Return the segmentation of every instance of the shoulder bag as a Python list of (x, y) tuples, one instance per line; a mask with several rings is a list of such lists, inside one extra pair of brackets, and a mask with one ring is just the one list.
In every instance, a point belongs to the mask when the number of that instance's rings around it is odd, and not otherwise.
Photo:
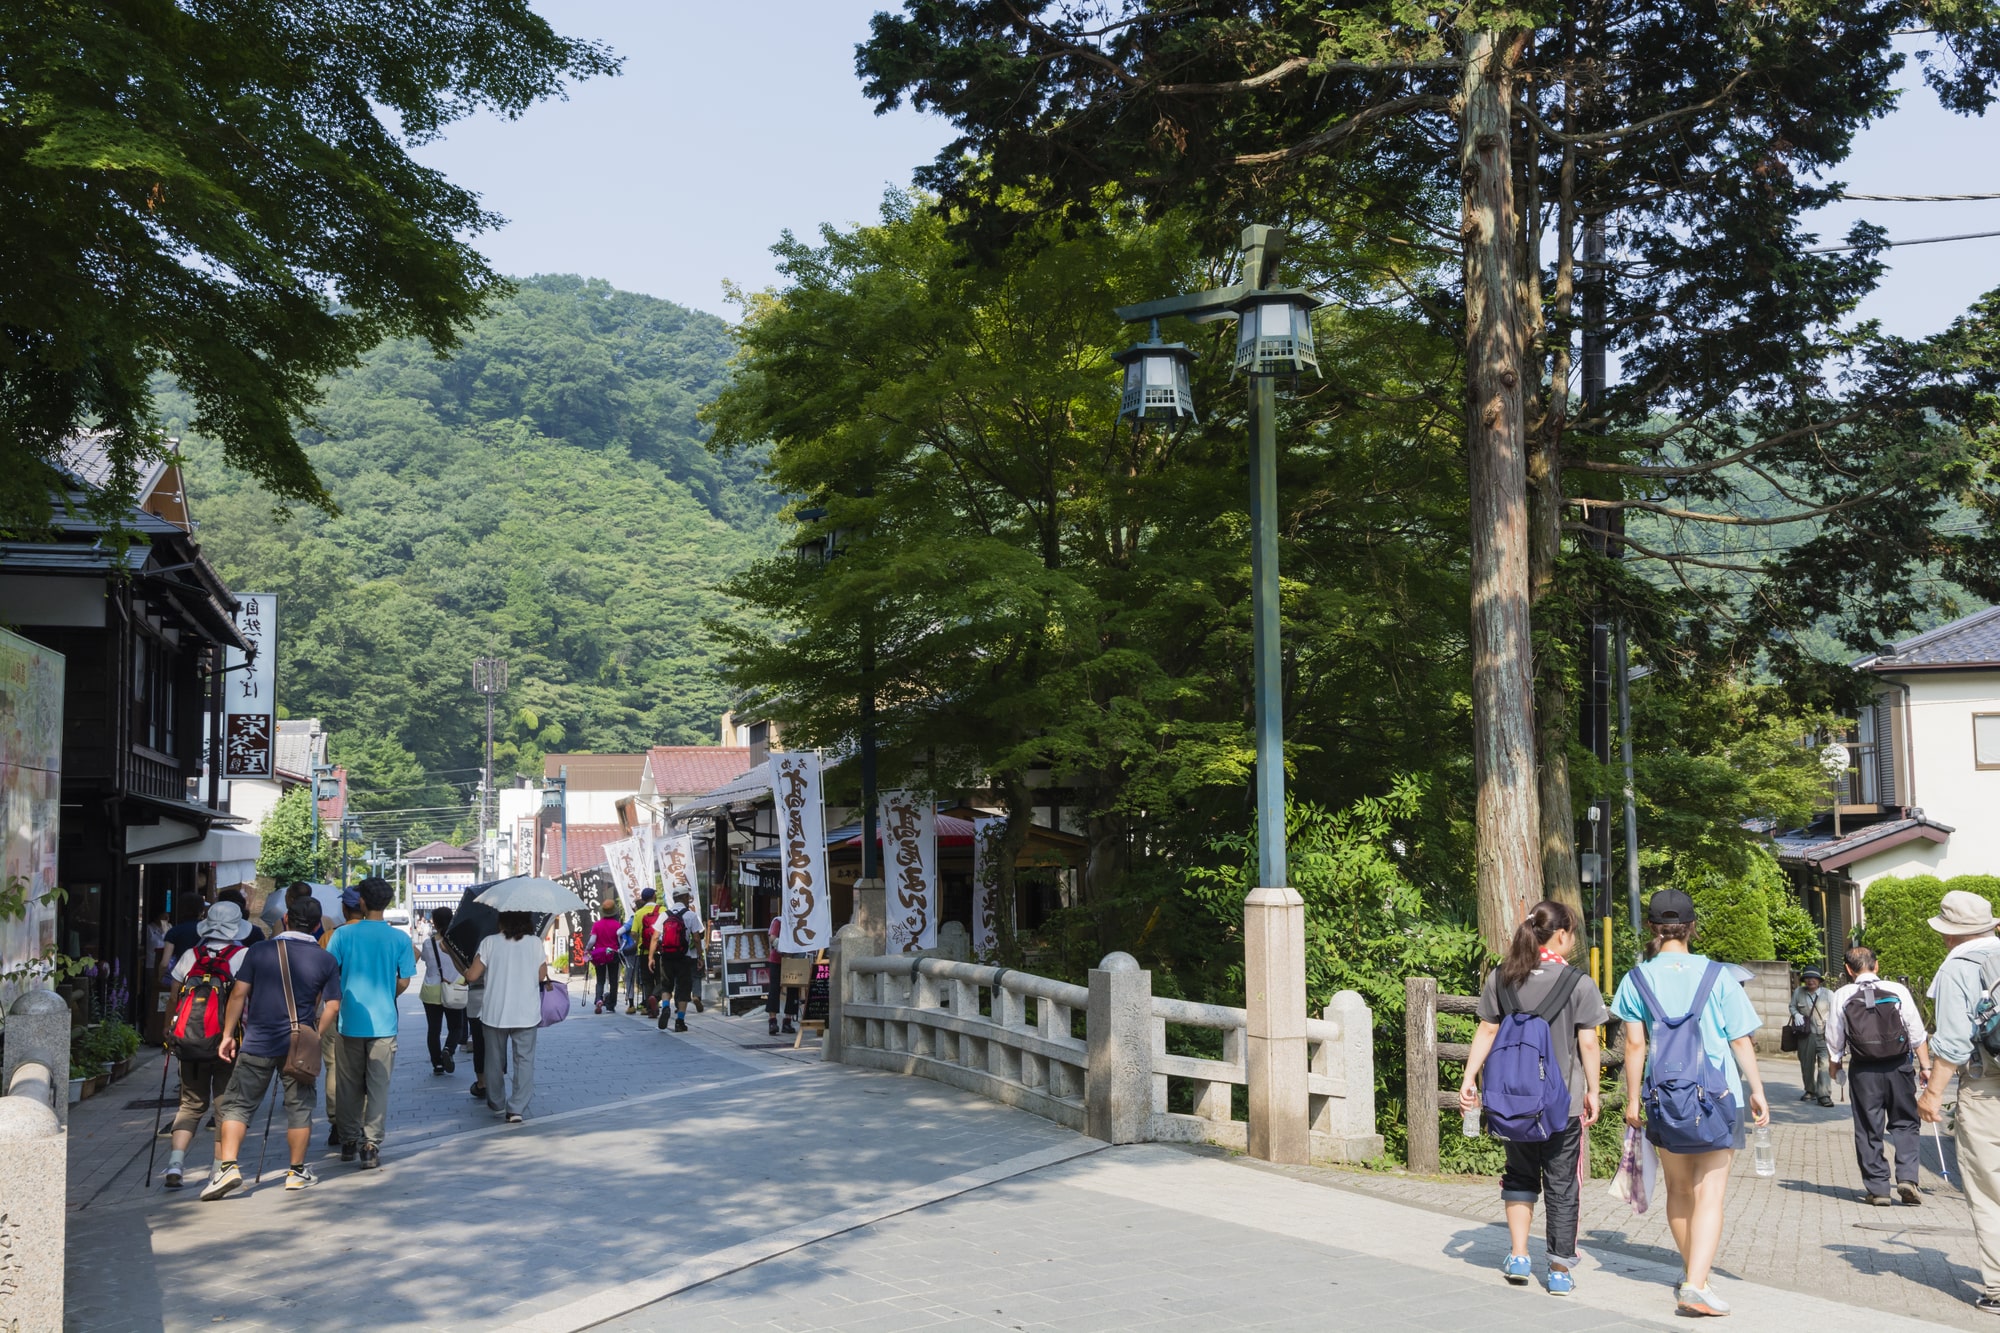
[(313, 1025), (301, 1025), (297, 1013), (295, 994), (289, 968), (287, 943), (281, 940), (277, 944), (281, 977), (290, 1028), (289, 1046), (280, 1073), (296, 1083), (310, 1086), (316, 1084), (322, 1069), (321, 1038)]
[[(452, 949), (455, 967), (460, 974), (459, 979), (441, 981), (441, 1004), (448, 1010), (464, 1010), (468, 1007), (469, 987), (462, 977), (467, 965), (460, 957), (456, 949)], [(451, 948), (448, 940), (443, 947)], [(433, 941), (434, 949), (437, 944), (435, 935)]]
[(430, 942), (433, 953), (433, 962), (427, 972), (427, 978), (420, 990), (420, 1002), (427, 1006), (437, 1006), (442, 1004), (442, 965), (436, 940), (434, 935)]

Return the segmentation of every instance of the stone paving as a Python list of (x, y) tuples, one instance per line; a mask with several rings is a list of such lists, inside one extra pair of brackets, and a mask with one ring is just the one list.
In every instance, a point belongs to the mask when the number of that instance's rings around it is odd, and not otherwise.
[[(203, 1135), (190, 1157), (189, 1188), (171, 1195), (143, 1181), (154, 1112), (124, 1105), (157, 1094), (157, 1065), (79, 1108), (73, 1125), (68, 1297), (71, 1329), (584, 1329), (1001, 1327), (1086, 1330), (1134, 1327), (1647, 1328), (1670, 1319), (1672, 1267), (1656, 1233), (1593, 1203), (1584, 1221), (1589, 1258), (1571, 1302), (1504, 1286), (1491, 1272), (1506, 1249), (1491, 1182), (1449, 1183), (1339, 1170), (1278, 1171), (1212, 1150), (1102, 1146), (1031, 1116), (922, 1080), (818, 1064), (812, 1041), (797, 1053), (765, 1036), (762, 1016), (691, 1015), (688, 1035), (660, 1033), (639, 1017), (593, 1015), (580, 1003), (567, 1023), (544, 1031), (530, 1123), (504, 1127), (464, 1093), (471, 1071), (433, 1079), (422, 1049), (422, 1010), (408, 996), (384, 1169), (367, 1175), (328, 1159), (314, 1135), (323, 1183), (301, 1194), (282, 1190), (282, 1145), (263, 1186), (206, 1206), (195, 1197), (207, 1168)], [(1790, 1144), (1778, 1182), (1735, 1182), (1726, 1292), (1749, 1328), (1842, 1319), (1841, 1299), (1967, 1325), (1962, 1289), (1924, 1302), (1934, 1252), (1947, 1278), (1965, 1279), (1970, 1238), (1914, 1231), (1965, 1226), (1962, 1205), (1938, 1188), (1924, 1210), (1863, 1210), (1804, 1182), (1852, 1179), (1848, 1140), (1831, 1113), (1792, 1105), (1780, 1144)], [(1795, 1241), (1740, 1244), (1746, 1229), (1788, 1227)], [(1917, 1324), (1870, 1314), (1870, 1333)]]

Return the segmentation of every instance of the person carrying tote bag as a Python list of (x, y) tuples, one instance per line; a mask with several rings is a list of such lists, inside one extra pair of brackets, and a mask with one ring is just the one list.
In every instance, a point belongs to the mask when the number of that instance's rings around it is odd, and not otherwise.
[(454, 1051), (466, 1043), (466, 988), (458, 959), (446, 936), (453, 915), (448, 907), (440, 907), (431, 912), (432, 932), (420, 953), (426, 970), (420, 997), (426, 1016), (428, 1052), (434, 1076), (455, 1073)]
[[(550, 980), (542, 943), (533, 931), (533, 913), (503, 910), (499, 915), (500, 932), (483, 939), (465, 977), (474, 986), (485, 983), (480, 1018), (485, 1044), (485, 1090), (488, 1107), (514, 1125), (522, 1122), (532, 1096), (536, 1039), (545, 1019), (542, 985)], [(565, 1014), (568, 1000), (566, 987), (561, 990)]]

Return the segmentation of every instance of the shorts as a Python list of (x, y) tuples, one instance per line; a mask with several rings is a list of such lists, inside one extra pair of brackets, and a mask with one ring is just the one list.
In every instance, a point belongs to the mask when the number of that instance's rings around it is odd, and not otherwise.
[(299, 1082), (279, 1074), (284, 1057), (260, 1057), (239, 1052), (235, 1065), (235, 1071), (219, 1102), (217, 1122), (230, 1121), (249, 1125), (265, 1096), (273, 1076), (278, 1074), (282, 1083), (288, 1130), (310, 1128), (316, 1091), (315, 1084)]

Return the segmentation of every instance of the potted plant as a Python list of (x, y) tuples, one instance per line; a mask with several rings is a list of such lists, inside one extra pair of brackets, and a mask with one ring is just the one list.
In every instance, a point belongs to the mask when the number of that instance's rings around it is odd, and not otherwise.
[(99, 1025), (104, 1053), (111, 1063), (110, 1074), (113, 1079), (122, 1078), (129, 1071), (131, 1063), (141, 1043), (141, 1033), (121, 1017), (114, 1016)]

